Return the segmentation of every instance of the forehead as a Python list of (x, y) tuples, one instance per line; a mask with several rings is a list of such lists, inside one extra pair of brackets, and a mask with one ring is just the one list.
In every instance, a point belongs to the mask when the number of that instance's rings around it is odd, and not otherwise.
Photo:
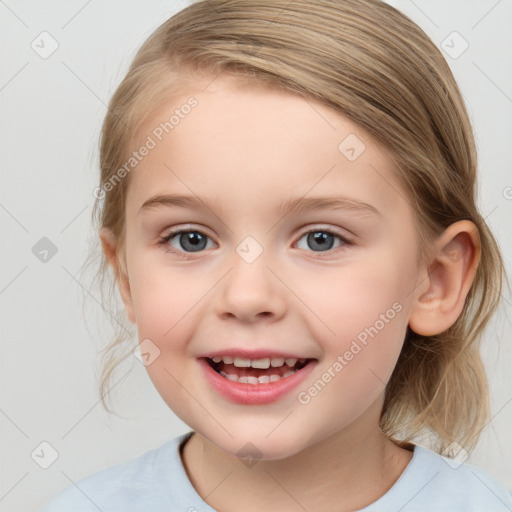
[(153, 147), (131, 173), (128, 201), (137, 210), (151, 196), (166, 193), (179, 193), (235, 202), (248, 206), (258, 198), (261, 205), (283, 200), (283, 196), (323, 195), (335, 192), (371, 202), (380, 210), (396, 205), (398, 195), (405, 196), (393, 173), (392, 157), (381, 144), (354, 123), (329, 107), (312, 99), (259, 84), (240, 83), (229, 77), (219, 77), (190, 85), (172, 97), (143, 124), (138, 135), (136, 149), (151, 138)]

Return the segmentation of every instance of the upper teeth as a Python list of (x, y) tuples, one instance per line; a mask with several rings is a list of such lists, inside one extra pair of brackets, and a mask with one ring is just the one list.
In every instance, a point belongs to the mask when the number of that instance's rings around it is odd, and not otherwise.
[[(297, 363), (298, 359), (294, 358), (271, 358), (255, 359), (253, 360), (244, 358), (228, 356), (216, 356), (211, 359), (216, 363), (223, 362), (226, 364), (234, 364), (235, 367), (249, 367), (263, 369), (268, 369), (270, 366), (275, 367), (280, 367), (286, 363), (289, 367), (293, 367)], [(301, 362), (306, 361), (301, 358)]]

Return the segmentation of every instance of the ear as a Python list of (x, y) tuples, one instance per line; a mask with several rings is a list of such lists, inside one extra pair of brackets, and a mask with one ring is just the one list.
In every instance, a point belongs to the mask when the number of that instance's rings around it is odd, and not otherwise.
[(436, 241), (433, 259), (426, 270), (428, 274), (422, 287), (413, 302), (409, 319), (409, 327), (419, 335), (430, 336), (442, 333), (454, 324), (463, 310), (466, 298), (474, 278), (480, 258), (480, 238), (476, 224), (464, 219), (449, 226)]
[(118, 244), (110, 229), (102, 227), (100, 230), (100, 237), (103, 250), (108, 261), (114, 272), (128, 319), (135, 324), (136, 322), (128, 277), (126, 269), (126, 265), (123, 254), (118, 254)]

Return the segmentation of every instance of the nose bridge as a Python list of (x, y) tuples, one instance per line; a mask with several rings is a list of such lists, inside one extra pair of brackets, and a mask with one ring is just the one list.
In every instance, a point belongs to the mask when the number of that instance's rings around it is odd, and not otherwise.
[(217, 312), (220, 316), (233, 316), (246, 321), (254, 320), (258, 317), (279, 317), (283, 314), (285, 307), (284, 290), (282, 286), (267, 266), (273, 267), (269, 257), (271, 252), (265, 250), (253, 237), (246, 237), (237, 247), (230, 261), (231, 270), (223, 280), (219, 297), (216, 304)]

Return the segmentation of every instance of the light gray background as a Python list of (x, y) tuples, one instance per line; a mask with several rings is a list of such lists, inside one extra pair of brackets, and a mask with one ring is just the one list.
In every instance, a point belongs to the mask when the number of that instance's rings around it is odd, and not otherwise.
[[(50, 2), (0, 0), (0, 40), (1, 161), (0, 216), (2, 231), (2, 263), (0, 267), (0, 299), (2, 318), (0, 427), (2, 448), (0, 510), (12, 512), (36, 510), (67, 486), (96, 471), (133, 458), (188, 430), (161, 400), (142, 365), (133, 357), (118, 374), (112, 396), (121, 418), (107, 415), (99, 402), (97, 383), (99, 372), (99, 349), (110, 340), (112, 329), (99, 304), (98, 292), (83, 289), (77, 277), (87, 252), (91, 232), (90, 217), (98, 175), (98, 136), (106, 105), (138, 47), (161, 22), (188, 4), (184, 1), (118, 1), (81, 0)], [(470, 44), (468, 50), (455, 59), (445, 54), (461, 87), (475, 128), (480, 159), (481, 207), (502, 248), (510, 272), (512, 251), (510, 224), (512, 208), (512, 132), (512, 0), (478, 0), (468, 1), (396, 0), (391, 2), (417, 22), (439, 46), (455, 30)], [(468, 461), (486, 470), (512, 489), (512, 460), (511, 317), (511, 297), (505, 289), (503, 304), (485, 337), (484, 354), (491, 381), (493, 419)], [(48, 469), (41, 469), (30, 456), (43, 440), (51, 444), (60, 456)], [(30, 46), (44, 30), (50, 33), (59, 46), (51, 56), (43, 60)], [(44, 236), (56, 245), (58, 252), (44, 264), (32, 254), (32, 247)], [(83, 296), (90, 314), (82, 318)]]

